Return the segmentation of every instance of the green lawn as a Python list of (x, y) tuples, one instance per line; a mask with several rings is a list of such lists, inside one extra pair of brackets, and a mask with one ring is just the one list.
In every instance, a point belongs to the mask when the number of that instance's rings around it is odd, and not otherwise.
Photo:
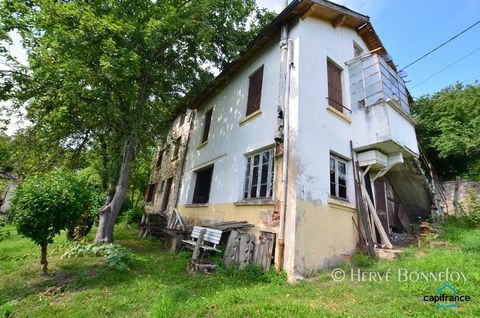
[[(67, 247), (62, 235), (49, 248), (50, 273), (56, 275), (45, 279), (40, 277), (39, 249), (29, 241), (16, 235), (14, 229), (10, 228), (11, 236), (0, 243), (0, 317), (237, 317), (458, 317), (480, 317), (480, 230), (467, 230), (448, 225), (448, 234), (444, 237), (453, 243), (453, 247), (442, 249), (422, 249), (412, 248), (398, 261), (381, 261), (361, 270), (385, 275), (389, 270), (393, 273), (389, 281), (351, 282), (349, 278), (342, 282), (333, 281), (327, 269), (316, 277), (293, 285), (283, 282), (282, 278), (271, 274), (260, 275), (254, 270), (240, 273), (220, 271), (212, 275), (190, 275), (185, 270), (189, 257), (188, 253), (168, 254), (162, 251), (161, 243), (154, 239), (140, 240), (135, 229), (121, 225), (116, 228), (116, 242), (128, 250), (131, 256), (128, 260), (129, 272), (120, 272), (107, 269), (102, 258), (89, 257), (66, 259), (59, 258)], [(455, 309), (441, 309), (423, 300), (423, 295), (431, 295), (443, 285), (443, 281), (400, 282), (395, 275), (400, 268), (412, 272), (437, 272), (446, 270), (462, 272), (467, 276), (467, 281), (451, 282), (461, 295), (470, 295), (472, 300)], [(66, 283), (65, 291), (54, 295), (46, 291), (50, 287)], [(349, 272), (351, 267), (344, 265), (343, 269)]]

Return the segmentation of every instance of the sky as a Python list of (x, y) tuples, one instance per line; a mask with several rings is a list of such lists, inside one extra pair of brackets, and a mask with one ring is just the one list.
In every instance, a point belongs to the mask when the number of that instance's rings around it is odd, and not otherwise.
[[(372, 23), (384, 46), (392, 57), (396, 65), (400, 69), (471, 25), (480, 20), (480, 0), (367, 0), (333, 0), (337, 3), (370, 17)], [(413, 97), (418, 97), (425, 94), (432, 94), (451, 84), (457, 82), (472, 83), (476, 80), (480, 81), (480, 24), (479, 24), (440, 49), (405, 70), (408, 75), (406, 79), (409, 90)], [(280, 12), (285, 0), (257, 0), (258, 5)], [(431, 78), (427, 79), (460, 59), (462, 60)]]

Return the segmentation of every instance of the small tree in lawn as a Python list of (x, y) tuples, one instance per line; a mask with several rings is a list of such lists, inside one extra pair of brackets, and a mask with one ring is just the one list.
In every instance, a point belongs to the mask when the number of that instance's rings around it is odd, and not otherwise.
[(13, 200), (14, 220), (18, 233), (32, 240), (41, 247), (41, 257), (42, 275), (47, 275), (47, 245), (53, 242), (54, 237), (63, 230), (71, 226), (75, 223), (88, 206), (88, 192), (83, 184), (74, 174), (64, 170), (60, 170), (46, 174), (33, 177), (26, 180), (18, 189)]

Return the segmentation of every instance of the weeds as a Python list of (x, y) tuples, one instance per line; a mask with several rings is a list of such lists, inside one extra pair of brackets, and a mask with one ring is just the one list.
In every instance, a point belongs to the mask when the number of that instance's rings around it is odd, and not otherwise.
[(127, 271), (128, 267), (125, 261), (128, 255), (126, 251), (121, 247), (112, 243), (100, 245), (96, 244), (74, 243), (72, 247), (67, 250), (62, 256), (61, 258), (67, 258), (89, 256), (101, 256), (105, 258), (107, 262), (108, 267), (120, 271)]

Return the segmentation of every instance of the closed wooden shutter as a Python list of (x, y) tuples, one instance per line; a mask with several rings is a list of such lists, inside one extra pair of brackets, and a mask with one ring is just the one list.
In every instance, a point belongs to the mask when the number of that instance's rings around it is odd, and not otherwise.
[(249, 77), (249, 85), (248, 96), (246, 116), (260, 109), (261, 97), (263, 77), (263, 65)]
[(202, 143), (207, 141), (208, 139), (211, 122), (212, 115), (213, 111), (213, 109), (210, 109), (209, 111), (205, 113), (204, 123), (204, 127), (202, 139)]
[(342, 70), (337, 67), (336, 65), (329, 61), (327, 62), (328, 84), (328, 95), (329, 105), (341, 112), (343, 112), (343, 106), (342, 102), (343, 100), (342, 93), (341, 74)]

